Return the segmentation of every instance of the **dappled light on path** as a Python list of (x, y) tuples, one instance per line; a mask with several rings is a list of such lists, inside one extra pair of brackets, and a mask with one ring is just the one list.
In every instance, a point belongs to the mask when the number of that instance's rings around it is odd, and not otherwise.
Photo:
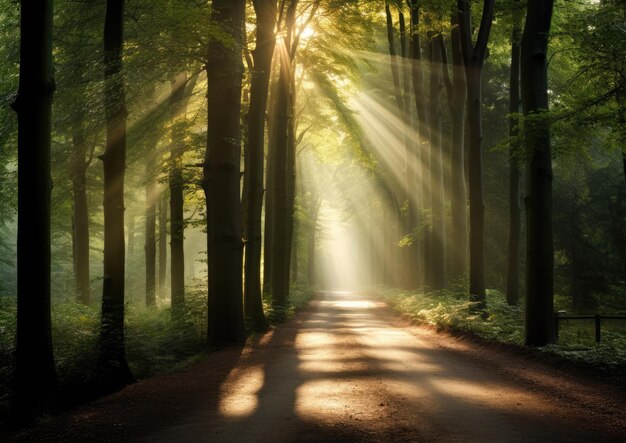
[(542, 393), (515, 382), (464, 355), (463, 350), (439, 347), (432, 334), (398, 325), (398, 321), (381, 302), (358, 293), (326, 291), (320, 294), (308, 313), (244, 349), (239, 362), (230, 372), (220, 388), (219, 404), (216, 410), (199, 411), (183, 423), (153, 435), (155, 441), (322, 441), (326, 440), (411, 441), (590, 441), (587, 431), (579, 429), (566, 419), (558, 404)]

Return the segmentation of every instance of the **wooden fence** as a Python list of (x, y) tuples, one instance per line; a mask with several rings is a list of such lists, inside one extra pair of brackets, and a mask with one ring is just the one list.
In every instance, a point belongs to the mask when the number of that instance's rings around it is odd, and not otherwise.
[(601, 340), (601, 326), (602, 320), (626, 320), (626, 315), (602, 315), (598, 314), (592, 315), (577, 315), (571, 316), (567, 315), (562, 312), (555, 312), (555, 329), (557, 342), (559, 337), (559, 333), (560, 323), (564, 321), (575, 320), (594, 320), (595, 324), (595, 340), (598, 344)]

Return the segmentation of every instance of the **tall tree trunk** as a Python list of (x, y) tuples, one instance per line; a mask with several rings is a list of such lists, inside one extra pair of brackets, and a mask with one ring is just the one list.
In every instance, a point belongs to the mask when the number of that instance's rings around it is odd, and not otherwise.
[(73, 200), (72, 211), (73, 239), (73, 256), (77, 301), (88, 306), (90, 299), (89, 241), (89, 219), (86, 186), (86, 171), (87, 167), (86, 152), (86, 144), (83, 129), (79, 127), (79, 122), (73, 132), (72, 140), (71, 169), (72, 193)]
[(520, 179), (521, 173), (519, 165), (520, 158), (519, 147), (517, 141), (518, 133), (518, 120), (512, 115), (519, 113), (521, 104), (520, 91), (520, 57), (521, 17), (519, 9), (519, 0), (516, 0), (514, 15), (514, 25), (512, 33), (512, 37), (509, 103), (509, 111), (511, 115), (509, 119), (509, 135), (513, 141), (509, 153), (509, 223), (508, 246), (507, 290), (506, 295), (507, 303), (511, 305), (517, 305), (519, 301), (520, 271), (520, 245), (521, 223), (520, 190)]
[(135, 228), (135, 216), (134, 212), (130, 211), (127, 214), (127, 249), (128, 261), (130, 261), (134, 255), (134, 250)]
[(291, 0), (285, 14), (285, 36), (281, 44), (285, 46), (279, 51), (280, 57), (280, 72), (279, 76), (275, 120), (275, 140), (273, 165), (274, 175), (268, 179), (273, 180), (274, 206), (274, 220), (272, 231), (271, 285), (273, 305), (278, 308), (277, 312), (281, 313), (288, 303), (290, 270), (291, 247), (293, 232), (293, 210), (295, 198), (295, 95), (294, 60), (297, 43), (293, 42), (296, 23), (296, 8), (299, 0)]
[(100, 335), (99, 369), (101, 373), (105, 390), (114, 389), (133, 380), (126, 360), (124, 324), (124, 297), (125, 255), (124, 232), (124, 177), (126, 165), (126, 111), (122, 61), (124, 4), (124, 0), (107, 0), (104, 34), (105, 87), (104, 94), (107, 132), (105, 153), (101, 156), (104, 170), (104, 268), (102, 306), (102, 321)]
[(261, 284), (262, 225), (261, 221), (263, 197), (265, 122), (269, 84), (276, 37), (275, 32), (275, 25), (277, 12), (276, 0), (254, 0), (253, 4), (257, 18), (256, 35), (256, 46), (252, 54), (254, 62), (254, 67), (251, 80), (250, 107), (248, 118), (248, 157), (245, 169), (248, 176), (247, 215), (247, 239), (245, 251), (245, 277), (244, 300), (245, 316), (255, 330), (265, 330), (268, 325), (263, 310)]
[(315, 264), (315, 255), (317, 235), (316, 237), (319, 212), (323, 201), (321, 197), (317, 197), (313, 207), (313, 212), (310, 218), (310, 228), (307, 245), (307, 278), (309, 286), (313, 287), (317, 284)]
[(243, 318), (242, 269), (243, 247), (241, 235), (240, 174), (241, 139), (240, 118), (243, 64), (241, 58), (242, 41), (241, 28), (244, 18), (245, 0), (214, 0), (212, 4), (211, 20), (219, 27), (224, 36), (228, 37), (227, 42), (223, 37), (210, 39), (207, 53), (208, 103), (207, 147), (204, 169), (203, 186), (207, 200), (209, 273), (208, 312), (208, 346), (212, 348), (226, 344), (246, 340)]
[(148, 307), (156, 305), (156, 205), (158, 197), (158, 191), (155, 171), (156, 167), (156, 143), (151, 147), (147, 157), (146, 166), (146, 205), (145, 228), (145, 302)]
[(290, 221), (289, 213), (289, 176), (290, 172), (289, 157), (290, 146), (289, 135), (292, 116), (291, 95), (291, 78), (293, 74), (290, 57), (281, 51), (281, 67), (278, 90), (277, 111), (275, 115), (276, 123), (276, 138), (274, 168), (273, 182), (274, 196), (274, 220), (272, 236), (271, 281), (272, 299), (275, 306), (283, 309), (287, 305), (289, 287), (288, 283), (289, 269), (288, 225)]
[(441, 135), (441, 98), (442, 78), (441, 73), (443, 36), (432, 36), (429, 43), (430, 51), (430, 88), (429, 99), (430, 132), (429, 136), (430, 148), (430, 182), (432, 217), (432, 232), (430, 250), (431, 272), (430, 285), (433, 290), (443, 289), (446, 285), (445, 224), (445, 212), (443, 166)]
[(542, 346), (555, 341), (553, 289), (554, 256), (552, 222), (552, 163), (549, 125), (548, 121), (537, 114), (548, 110), (547, 49), (554, 0), (529, 0), (525, 25), (521, 43), (521, 92), (524, 116), (532, 116), (525, 123), (527, 160), (526, 169), (526, 194), (525, 201), (527, 233), (526, 238), (526, 293), (525, 316), (525, 344), (535, 346)]
[(170, 271), (172, 316), (177, 319), (183, 314), (184, 308), (185, 285), (184, 274), (184, 182), (182, 172), (182, 158), (185, 150), (184, 143), (184, 131), (177, 120), (183, 112), (183, 103), (185, 87), (187, 79), (186, 72), (181, 72), (171, 81), (170, 112), (172, 121), (171, 140), (171, 160), (169, 181), (170, 187), (170, 246), (171, 252)]
[(483, 311), (486, 307), (484, 241), (484, 229), (485, 207), (483, 195), (483, 160), (482, 141), (483, 137), (482, 118), (482, 69), (485, 58), (493, 16), (494, 0), (483, 0), (483, 9), (476, 43), (472, 43), (470, 0), (457, 0), (460, 37), (465, 69), (467, 87), (469, 138), (469, 192), (470, 214), (470, 280), (469, 289), (470, 300), (477, 303), (476, 308)]
[(390, 58), (392, 77), (394, 88), (395, 96), (398, 108), (401, 113), (404, 109), (404, 105), (402, 96), (400, 75), (398, 59), (395, 42), (393, 22), (391, 13), (389, 3), (385, 3), (387, 37), (388, 41)]
[[(412, 90), (412, 70), (409, 51), (409, 40), (407, 34), (411, 30), (406, 28), (405, 17), (400, 7), (399, 18), (401, 51), (402, 61), (402, 87), (404, 135), (405, 154), (404, 177), (406, 189), (405, 193), (407, 212), (403, 219), (404, 236), (411, 236), (417, 225), (417, 211), (414, 190), (416, 186), (415, 155), (416, 146), (415, 134), (413, 134)], [(403, 273), (402, 282), (404, 287), (410, 289), (417, 287), (416, 277), (419, 258), (417, 252), (416, 244), (412, 242), (409, 246), (403, 247), (402, 262)]]
[(467, 230), (467, 195), (465, 169), (465, 128), (467, 91), (457, 14), (453, 13), (451, 19), (452, 79), (451, 96), (449, 100), (451, 119), (450, 173), (452, 231), (451, 236), (452, 247), (450, 248), (451, 258), (451, 277), (457, 279), (465, 276), (467, 269), (468, 235)]
[[(420, 3), (416, 0), (407, 0), (410, 8), (412, 29), (410, 42), (412, 63), (412, 79), (416, 112), (417, 138), (415, 152), (415, 169), (420, 178), (414, 184), (417, 188), (415, 193), (420, 196), (419, 203), (422, 209), (427, 208), (426, 201), (430, 186), (428, 180), (428, 157), (424, 148), (428, 139), (428, 125), (426, 104), (425, 100), (424, 73), (423, 69), (420, 39), (417, 29), (420, 22)], [(418, 277), (418, 282), (424, 283), (429, 260), (425, 239), (419, 239), (417, 247), (417, 253), (421, 262), (420, 269), (415, 272)], [(419, 221), (416, 207), (414, 227)]]
[(164, 298), (166, 291), (167, 263), (167, 221), (168, 217), (167, 204), (167, 193), (163, 190), (159, 200), (159, 223), (158, 246), (158, 260), (159, 264), (158, 271), (158, 280), (159, 296)]
[[(265, 212), (263, 246), (263, 294), (267, 296), (272, 294), (271, 276), (272, 272), (273, 236), (275, 213), (274, 198), (275, 180), (276, 146), (277, 118), (270, 120), (268, 139), (267, 168), (265, 186)], [(274, 82), (270, 96), (270, 110), (269, 115), (275, 116), (277, 112), (278, 98), (279, 93), (278, 82)], [(276, 50), (276, 57), (280, 53)]]
[(53, 10), (52, 1), (35, 2), (22, 0), (21, 9), (20, 77), (18, 94), (13, 106), (18, 118), (18, 212), (17, 257), (17, 324), (13, 410), (19, 424), (27, 423), (46, 411), (48, 403), (55, 390), (56, 380), (52, 349), (50, 309), (50, 211), (51, 189), (50, 160), (51, 128), (51, 110), (54, 87), (52, 59), (52, 24)]

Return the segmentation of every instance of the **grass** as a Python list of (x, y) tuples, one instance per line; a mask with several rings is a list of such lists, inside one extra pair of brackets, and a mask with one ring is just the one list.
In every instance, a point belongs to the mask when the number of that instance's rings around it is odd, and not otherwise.
[[(391, 289), (380, 292), (381, 297), (396, 311), (404, 317), (421, 324), (427, 324), (443, 330), (478, 337), (487, 341), (503, 343), (522, 347), (524, 340), (523, 307), (507, 305), (504, 294), (494, 290), (487, 290), (488, 313), (486, 317), (472, 313), (472, 303), (468, 301), (465, 288), (459, 285), (446, 290), (422, 293), (420, 292)], [(558, 344), (542, 347), (537, 350), (547, 358), (553, 358), (598, 372), (622, 377), (626, 376), (626, 322), (602, 322), (602, 341), (596, 345), (593, 321), (585, 322), (571, 321), (561, 325)]]

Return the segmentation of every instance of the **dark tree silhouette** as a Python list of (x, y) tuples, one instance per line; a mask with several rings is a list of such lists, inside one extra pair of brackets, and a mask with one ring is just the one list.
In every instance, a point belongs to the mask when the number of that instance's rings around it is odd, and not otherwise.
[(526, 219), (526, 293), (525, 316), (525, 341), (527, 345), (542, 346), (555, 341), (553, 296), (554, 256), (552, 221), (552, 161), (549, 122), (539, 114), (548, 110), (547, 50), (553, 6), (553, 0), (528, 0), (526, 20), (521, 43), (521, 92), (524, 114), (527, 118), (525, 126), (527, 159), (526, 170), (526, 195), (525, 199)]
[(124, 327), (125, 273), (124, 206), (124, 178), (126, 166), (126, 121), (127, 115), (122, 67), (124, 0), (107, 0), (104, 34), (104, 71), (105, 79), (104, 98), (106, 118), (106, 149), (101, 158), (104, 169), (104, 267), (99, 365), (104, 390), (113, 389), (133, 380), (126, 360)]
[(50, 295), (50, 206), (52, 185), (50, 171), (51, 111), (54, 86), (52, 58), (52, 31), (53, 1), (36, 2), (23, 0), (21, 4), (20, 42), (20, 74), (18, 94), (12, 106), (18, 117), (18, 223), (17, 254), (17, 326), (13, 410), (18, 424), (26, 423), (45, 412), (56, 387), (56, 381), (51, 338)]
[(242, 263), (243, 245), (241, 235), (240, 173), (241, 140), (240, 117), (243, 66), (241, 56), (242, 43), (241, 28), (243, 23), (245, 7), (245, 0), (213, 0), (211, 18), (221, 31), (219, 37), (212, 37), (209, 44), (207, 62), (208, 90), (207, 96), (208, 106), (207, 146), (204, 168), (203, 186), (207, 201), (209, 285), (208, 296), (208, 347), (215, 347), (230, 343), (244, 342), (245, 338), (242, 296)]

